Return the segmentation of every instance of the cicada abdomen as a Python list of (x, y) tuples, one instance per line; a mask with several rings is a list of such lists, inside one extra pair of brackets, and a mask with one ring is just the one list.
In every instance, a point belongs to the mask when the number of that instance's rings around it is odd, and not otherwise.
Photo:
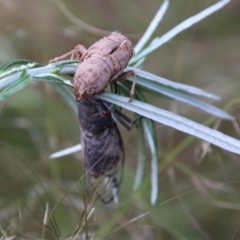
[(121, 185), (124, 165), (124, 151), (122, 138), (117, 125), (113, 118), (111, 110), (108, 103), (102, 100), (93, 97), (91, 98), (85, 98), (81, 100), (78, 105), (79, 119), (81, 127), (81, 133), (82, 155), (84, 160), (85, 172), (87, 179), (87, 187), (90, 186), (92, 191), (94, 191), (104, 204), (112, 201), (117, 202), (118, 198), (118, 193)]

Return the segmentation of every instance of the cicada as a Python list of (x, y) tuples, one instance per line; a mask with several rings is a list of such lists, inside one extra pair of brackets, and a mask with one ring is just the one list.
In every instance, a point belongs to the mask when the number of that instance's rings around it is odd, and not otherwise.
[(78, 106), (79, 121), (81, 128), (81, 133), (82, 155), (84, 161), (86, 180), (86, 185), (92, 189), (97, 195), (101, 199), (103, 203), (108, 203), (112, 201), (117, 202), (118, 198), (118, 193), (121, 185), (124, 165), (124, 149), (121, 135), (117, 125), (114, 119), (114, 111), (111, 107), (111, 104), (105, 101), (98, 99), (95, 96), (90, 98), (84, 98), (79, 101)]

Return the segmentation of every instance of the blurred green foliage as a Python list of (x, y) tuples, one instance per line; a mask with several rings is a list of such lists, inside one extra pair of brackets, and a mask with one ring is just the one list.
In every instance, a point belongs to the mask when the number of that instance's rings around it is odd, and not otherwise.
[[(159, 171), (159, 199), (153, 207), (149, 201), (150, 189), (150, 161), (145, 167), (145, 174), (143, 183), (137, 191), (133, 191), (137, 155), (135, 130), (128, 132), (120, 127), (123, 135), (126, 154), (124, 178), (120, 194), (120, 202), (118, 206), (107, 206), (98, 201), (94, 206), (95, 210), (89, 218), (87, 229), (83, 228), (80, 235), (87, 231), (94, 234), (95, 239), (240, 239), (240, 217), (239, 156), (206, 144), (182, 133), (157, 124), (159, 148), (161, 152)], [(79, 154), (58, 159), (49, 159), (50, 154), (60, 149), (79, 143), (79, 130), (78, 121), (60, 96), (47, 84), (40, 83), (32, 85), (0, 103), (0, 226), (3, 237), (20, 234), (32, 238), (57, 239), (57, 228), (64, 239), (72, 234), (79, 224), (84, 224), (80, 219), (84, 212), (83, 187), (81, 183), (82, 169)], [(221, 96), (222, 100), (218, 106), (223, 109), (234, 100), (239, 107), (239, 85), (240, 65), (239, 44), (240, 30), (239, 26), (240, 17), (239, 13), (240, 5), (238, 1), (232, 1), (229, 5), (183, 33), (153, 53), (144, 64), (144, 69), (164, 77), (202, 88)], [(101, 30), (96, 34), (83, 26), (71, 23), (69, 15), (64, 15), (53, 1), (41, 0), (6, 1), (2, 0), (0, 4), (1, 33), (0, 38), (0, 64), (18, 58), (30, 59), (45, 64), (52, 58), (70, 50), (79, 43), (88, 46), (100, 38)], [(128, 35), (135, 44), (145, 30), (162, 1), (94, 1), (90, 1), (69, 1), (65, 3), (70, 12), (86, 23), (110, 32), (117, 30)], [(181, 21), (207, 7), (211, 2), (205, 1), (171, 1), (169, 9), (155, 35), (161, 35)], [(157, 106), (168, 109), (202, 123), (208, 120), (208, 115), (187, 105), (166, 99), (153, 98), (149, 100)], [(230, 122), (217, 123), (213, 124), (223, 132), (239, 139), (239, 128)], [(48, 224), (50, 231), (42, 227), (47, 201), (51, 211), (55, 206), (54, 217)], [(239, 116), (238, 111), (234, 107), (235, 113)]]

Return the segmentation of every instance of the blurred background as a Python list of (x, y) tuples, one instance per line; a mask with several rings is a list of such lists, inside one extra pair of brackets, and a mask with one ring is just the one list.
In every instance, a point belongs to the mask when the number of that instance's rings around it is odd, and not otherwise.
[[(95, 239), (232, 239), (240, 239), (240, 162), (239, 156), (207, 144), (199, 140), (160, 124), (156, 124), (160, 154), (159, 163), (159, 194), (157, 202), (153, 207), (150, 202), (151, 182), (150, 157), (146, 156), (146, 164), (143, 182), (137, 191), (133, 191), (133, 187), (137, 164), (137, 145), (136, 130), (127, 131), (120, 126), (125, 146), (126, 157), (123, 182), (120, 193), (118, 206), (105, 205), (98, 201), (94, 206), (95, 210), (89, 219), (87, 227), (80, 230), (80, 235), (87, 231)], [(26, 239), (20, 235), (35, 239), (60, 239), (60, 234), (64, 240), (73, 233), (78, 226), (84, 210), (82, 187), (78, 180), (82, 175), (81, 154), (79, 153), (57, 159), (48, 158), (52, 153), (80, 142), (78, 119), (57, 93), (46, 83), (33, 84), (4, 101), (0, 102), (0, 224), (2, 239), (17, 235), (17, 239)], [(129, 37), (135, 44), (144, 32), (163, 1), (155, 0), (112, 1), (106, 0), (70, 1), (44, 0), (35, 1), (27, 0), (18, 1), (8, 0), (0, 0), (0, 64), (17, 59), (29, 59), (46, 65), (50, 59), (70, 51), (79, 43), (88, 47), (100, 38), (114, 31), (118, 31)], [(202, 88), (222, 97), (221, 101), (212, 103), (240, 118), (239, 90), (240, 86), (240, 40), (240, 2), (235, 0), (216, 13), (185, 31), (150, 55), (144, 65), (143, 69), (168, 79)], [(172, 1), (165, 16), (154, 36), (160, 36), (185, 19), (216, 2), (211, 0), (193, 1), (188, 0)], [(167, 99), (157, 99), (147, 95), (148, 102), (164, 109), (170, 110), (200, 123), (207, 123), (211, 117), (202, 111), (181, 103)], [(240, 135), (239, 126), (227, 121), (221, 122), (216, 119), (211, 126), (237, 139)], [(54, 218), (48, 222), (48, 227), (43, 227), (44, 214), (49, 203), (49, 210), (54, 210)], [(128, 116), (133, 117), (131, 113), (125, 111)]]

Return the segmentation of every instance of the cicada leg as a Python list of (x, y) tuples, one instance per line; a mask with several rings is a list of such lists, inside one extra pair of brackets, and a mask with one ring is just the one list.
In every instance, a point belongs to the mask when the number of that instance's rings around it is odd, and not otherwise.
[(135, 71), (131, 70), (124, 72), (118, 76), (116, 77), (115, 75), (110, 81), (110, 82), (119, 81), (121, 81), (131, 76), (133, 76), (133, 80), (130, 92), (130, 97), (129, 101), (130, 103), (133, 99), (135, 91), (136, 81), (136, 75)]

